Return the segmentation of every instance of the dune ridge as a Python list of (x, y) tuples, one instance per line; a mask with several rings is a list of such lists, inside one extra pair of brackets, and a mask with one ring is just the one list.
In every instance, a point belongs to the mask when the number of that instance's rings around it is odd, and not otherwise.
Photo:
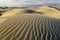
[[(5, 17), (8, 19), (4, 21), (5, 22), (0, 23), (0, 40), (60, 40), (60, 20), (48, 17), (37, 14), (20, 14), (22, 15), (17, 15), (13, 17)], [(3, 16), (2, 18), (4, 18)]]
[[(21, 14), (25, 11), (22, 11), (25, 9), (20, 9), (16, 8), (11, 10), (10, 10), (4, 13), (1, 17), (8, 17), (17, 15), (19, 12), (23, 12), (19, 14)], [(13, 12), (13, 13), (12, 14), (12, 12)]]
[(44, 7), (33, 8), (29, 8), (29, 9), (39, 12), (43, 13), (43, 15), (50, 17), (57, 18), (55, 19), (60, 19), (60, 10), (58, 10), (54, 8), (46, 6), (42, 6)]
[(54, 8), (46, 6), (42, 6), (44, 7), (32, 8), (28, 8), (24, 9), (20, 8), (15, 8), (12, 10), (10, 10), (4, 13), (1, 17), (9, 17), (7, 16), (11, 17), (9, 16), (14, 16), (18, 14), (24, 14), (29, 12), (27, 11), (30, 11), (37, 14), (37, 13), (50, 17), (58, 19), (60, 19), (60, 10), (58, 10)]

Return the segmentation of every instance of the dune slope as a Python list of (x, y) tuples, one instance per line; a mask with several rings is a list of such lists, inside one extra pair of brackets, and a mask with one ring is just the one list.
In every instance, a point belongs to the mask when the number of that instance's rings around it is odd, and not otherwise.
[(29, 8), (29, 9), (39, 12), (43, 13), (43, 15), (50, 17), (57, 18), (55, 19), (60, 19), (60, 10), (58, 10), (54, 8), (46, 6), (42, 6), (44, 7), (34, 8)]
[[(60, 40), (60, 20), (55, 19), (47, 17), (37, 14), (20, 14), (22, 15), (17, 15), (13, 17), (5, 17), (7, 18), (4, 22), (0, 23), (0, 40)], [(2, 16), (2, 18), (3, 18), (3, 17)]]
[(0, 17), (8, 17), (17, 15), (18, 13), (22, 14), (23, 13), (25, 9), (21, 9), (15, 8), (6, 12), (4, 12), (4, 14)]

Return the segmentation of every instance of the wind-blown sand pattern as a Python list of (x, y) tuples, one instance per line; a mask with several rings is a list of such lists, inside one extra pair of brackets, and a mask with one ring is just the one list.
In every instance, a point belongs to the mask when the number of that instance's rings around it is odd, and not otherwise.
[[(17, 15), (12, 17), (6, 17), (8, 19), (4, 21), (5, 22), (0, 23), (0, 40), (60, 40), (60, 20), (48, 17), (40, 15), (41, 14), (19, 14), (21, 15)], [(4, 18), (4, 17), (0, 17), (3, 18)]]

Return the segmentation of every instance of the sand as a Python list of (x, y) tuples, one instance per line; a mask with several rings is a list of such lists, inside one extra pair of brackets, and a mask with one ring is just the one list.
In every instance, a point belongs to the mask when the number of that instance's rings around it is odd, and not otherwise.
[(4, 14), (0, 17), (8, 17), (15, 16), (21, 14), (34, 14), (32, 13), (37, 14), (40, 12), (38, 12), (33, 10), (27, 9), (29, 8), (23, 9), (19, 8), (15, 8), (13, 9), (3, 13)]
[[(60, 20), (58, 19), (48, 17), (40, 15), (41, 14), (19, 14), (21, 15), (17, 15), (13, 17), (6, 17), (8, 19), (4, 21), (5, 22), (0, 23), (0, 40), (60, 40)], [(0, 19), (3, 18), (5, 17), (2, 17)]]
[(0, 18), (0, 23), (4, 22), (7, 18), (2, 18), (4, 19)]
[[(0, 40), (60, 40), (60, 11), (56, 9), (45, 6), (44, 7), (38, 8), (31, 8), (23, 9), (15, 8), (11, 10), (4, 12), (5, 13), (1, 16), (0, 17)], [(33, 10), (33, 12), (31, 13), (26, 12), (29, 10)], [(34, 11), (35, 11), (35, 12), (34, 13)], [(36, 12), (38, 13), (35, 13)], [(39, 14), (39, 12), (40, 12), (40, 13)]]
[(15, 8), (13, 9), (8, 11), (4, 13), (1, 17), (7, 17), (14, 16), (20, 13), (21, 14), (23, 14), (24, 10), (23, 12), (24, 9), (21, 9)]
[(46, 6), (42, 6), (44, 7), (33, 8), (29, 8), (29, 9), (39, 12), (43, 13), (43, 15), (54, 18), (59, 19), (60, 19), (60, 10), (57, 10), (57, 9)]
[(8, 17), (13, 16), (14, 16), (18, 14), (23, 14), (27, 13), (27, 10), (32, 10), (36, 12), (37, 13), (44, 15), (48, 17), (57, 18), (55, 19), (60, 19), (60, 10), (57, 10), (57, 9), (46, 6), (42, 6), (44, 7), (34, 8), (29, 8), (23, 9), (19, 8), (15, 8), (12, 10), (10, 10), (6, 12), (1, 16), (4, 17), (10, 16)]

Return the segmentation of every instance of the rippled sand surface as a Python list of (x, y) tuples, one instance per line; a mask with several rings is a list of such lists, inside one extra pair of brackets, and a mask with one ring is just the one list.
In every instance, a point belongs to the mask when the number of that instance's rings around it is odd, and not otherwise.
[(51, 18), (49, 17), (43, 16), (39, 14), (20, 14), (22, 15), (18, 15), (11, 17), (1, 17), (0, 19), (3, 18), (3, 19), (7, 18), (5, 21), (0, 23), (0, 40), (60, 40), (60, 20), (58, 19)]

